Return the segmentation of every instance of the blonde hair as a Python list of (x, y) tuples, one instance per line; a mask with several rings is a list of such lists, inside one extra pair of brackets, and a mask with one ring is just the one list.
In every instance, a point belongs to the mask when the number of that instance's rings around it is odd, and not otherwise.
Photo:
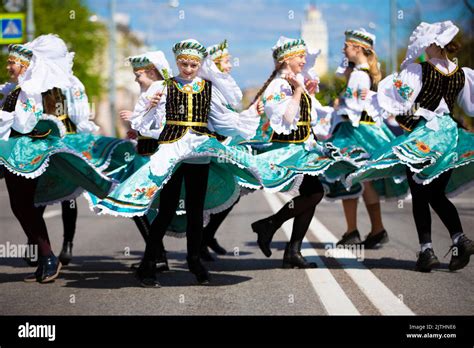
[(378, 60), (377, 56), (375, 52), (372, 48), (368, 48), (362, 47), (363, 54), (367, 57), (369, 68), (369, 75), (371, 79), (372, 87), (374, 90), (382, 79), (382, 75), (380, 69), (379, 70)]

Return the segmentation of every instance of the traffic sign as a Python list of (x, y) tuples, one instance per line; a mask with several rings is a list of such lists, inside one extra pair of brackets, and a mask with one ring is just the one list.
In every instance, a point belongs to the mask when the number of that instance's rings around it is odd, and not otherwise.
[(10, 13), (8, 14), (0, 14), (0, 44), (24, 43), (25, 25), (25, 13)]

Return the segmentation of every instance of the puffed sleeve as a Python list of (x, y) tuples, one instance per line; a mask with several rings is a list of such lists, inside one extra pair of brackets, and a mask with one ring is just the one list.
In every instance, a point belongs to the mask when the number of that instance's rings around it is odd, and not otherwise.
[[(144, 136), (158, 138), (163, 128), (163, 124), (166, 112), (166, 104), (167, 90), (162, 81), (157, 81), (151, 85), (147, 91), (141, 94), (135, 106), (131, 121), (131, 127)], [(163, 94), (160, 101), (156, 107), (150, 108), (150, 99), (158, 92), (162, 92)]]
[[(276, 78), (268, 86), (264, 93), (263, 100), (265, 113), (269, 119), (272, 129), (277, 133), (286, 135), (297, 129), (297, 123), (300, 117), (299, 103), (295, 102), (292, 97), (293, 96), (293, 92), (289, 83), (284, 79), (280, 78)], [(290, 124), (287, 120), (288, 118), (293, 120)]]
[(377, 100), (379, 105), (390, 114), (398, 115), (403, 114), (409, 110), (410, 110), (420, 91), (422, 86), (422, 70), (420, 64), (413, 63), (409, 65), (400, 73), (391, 74), (378, 83)]
[(91, 112), (89, 103), (88, 98), (86, 94), (84, 85), (75, 77), (75, 82), (73, 87), (65, 91), (68, 102), (68, 108), (69, 116), (72, 122), (76, 125), (78, 133), (90, 133), (98, 131), (99, 127), (95, 123), (90, 120)]
[(325, 139), (325, 138), (329, 137), (331, 128), (331, 122), (334, 112), (334, 108), (328, 106), (324, 106), (313, 96), (311, 96), (312, 109), (311, 112), (311, 125), (314, 133), (317, 137)]
[(465, 67), (461, 69), (464, 71), (465, 79), (465, 83), (463, 88), (459, 94), (457, 99), (458, 103), (462, 108), (469, 116), (474, 117), (474, 70)]
[(356, 70), (351, 73), (349, 78), (344, 97), (345, 102), (348, 108), (359, 113), (365, 110), (366, 99), (362, 99), (361, 92), (365, 89), (370, 90), (371, 81), (369, 75), (365, 72)]
[(212, 87), (211, 108), (209, 115), (209, 129), (218, 133), (224, 136), (233, 137), (239, 136), (247, 140), (255, 136), (257, 129), (259, 125), (260, 119), (254, 106), (240, 113), (233, 111), (227, 107), (228, 103), (224, 96), (215, 86)]
[(28, 95), (23, 91), (21, 91), (18, 98), (14, 113), (12, 128), (16, 131), (20, 133), (25, 134), (31, 132), (34, 128), (43, 115), (43, 111), (42, 98), (41, 94), (32, 94)]

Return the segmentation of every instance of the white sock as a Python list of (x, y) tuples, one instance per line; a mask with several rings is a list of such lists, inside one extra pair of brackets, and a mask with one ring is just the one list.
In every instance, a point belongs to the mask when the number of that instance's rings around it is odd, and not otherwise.
[(459, 239), (463, 234), (462, 232), (457, 232), (459, 233), (455, 233), (452, 237), (453, 244), (457, 244)]
[(427, 249), (433, 249), (432, 247), (432, 243), (423, 243), (425, 244), (420, 244), (421, 248), (421, 252), (423, 252)]

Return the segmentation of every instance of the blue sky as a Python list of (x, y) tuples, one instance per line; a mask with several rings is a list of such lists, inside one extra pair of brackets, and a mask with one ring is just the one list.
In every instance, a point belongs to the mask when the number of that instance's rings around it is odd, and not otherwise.
[[(229, 42), (231, 54), (238, 59), (239, 66), (234, 67), (233, 75), (242, 88), (261, 85), (273, 68), (271, 56), (271, 48), (281, 34), (290, 37), (299, 37), (301, 24), (307, 7), (311, 2), (322, 12), (328, 26), (329, 34), (329, 62), (332, 69), (338, 65), (341, 59), (341, 49), (344, 39), (343, 33), (346, 29), (364, 27), (377, 35), (376, 51), (381, 59), (387, 59), (390, 45), (389, 36), (389, 0), (291, 0), (180, 0), (177, 8), (170, 7), (167, 0), (156, 1), (146, 0), (117, 0), (117, 12), (130, 14), (130, 25), (133, 30), (142, 31), (152, 47), (163, 50), (172, 64), (173, 59), (171, 48), (175, 42), (188, 38), (195, 38), (206, 46), (219, 42), (226, 38)], [(464, 9), (462, 1), (448, 0), (397, 0), (397, 11), (403, 11), (402, 18), (397, 20), (397, 46), (405, 45), (412, 30), (420, 20), (431, 22), (446, 20), (457, 21)], [(93, 11), (102, 17), (108, 17), (108, 0), (87, 0), (86, 2)]]

